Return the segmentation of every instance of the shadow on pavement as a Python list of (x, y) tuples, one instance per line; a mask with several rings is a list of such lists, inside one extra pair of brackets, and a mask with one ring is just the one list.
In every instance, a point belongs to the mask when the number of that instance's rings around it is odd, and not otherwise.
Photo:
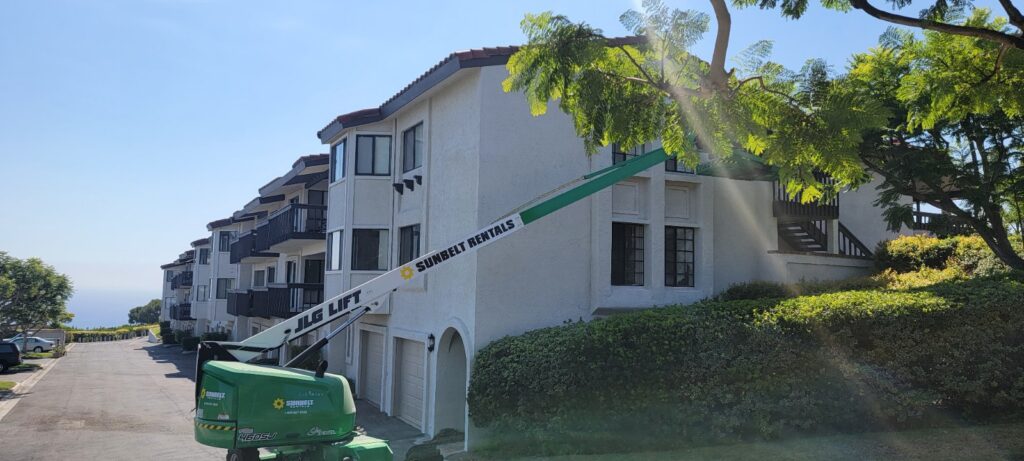
[(145, 343), (138, 348), (146, 351), (152, 359), (159, 363), (171, 363), (179, 370), (175, 373), (169, 373), (165, 375), (169, 378), (186, 378), (193, 381), (195, 380), (195, 364), (196, 354), (183, 355), (180, 345), (169, 345)]
[(356, 404), (356, 424), (362, 427), (369, 436), (387, 440), (394, 454), (394, 460), (404, 460), (409, 449), (414, 445), (418, 439), (424, 436), (419, 430), (394, 417), (388, 416), (363, 399), (357, 399)]

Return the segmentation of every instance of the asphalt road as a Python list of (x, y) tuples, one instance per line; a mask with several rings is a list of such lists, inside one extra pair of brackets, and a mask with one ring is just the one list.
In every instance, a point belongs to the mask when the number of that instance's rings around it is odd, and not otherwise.
[(223, 460), (226, 451), (200, 445), (193, 440), (192, 423), (194, 355), (182, 355), (180, 348), (150, 344), (142, 340), (76, 344), (26, 395), (17, 396), (19, 402), (0, 422), (0, 460), (22, 461), (67, 459), (84, 460)]

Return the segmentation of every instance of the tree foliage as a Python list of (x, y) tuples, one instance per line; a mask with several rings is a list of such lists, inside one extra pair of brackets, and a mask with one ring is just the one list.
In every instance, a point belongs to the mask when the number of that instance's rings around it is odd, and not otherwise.
[[(969, 223), (1002, 260), (1012, 267), (1024, 270), (1024, 262), (1011, 246), (1004, 216), (1006, 207), (1024, 199), (1024, 172), (1021, 168), (1024, 142), (1024, 50), (1001, 47), (984, 39), (926, 31), (920, 39), (906, 32), (892, 31), (884, 35), (881, 46), (853, 57), (848, 75), (841, 80), (840, 89), (877, 99), (891, 115), (885, 125), (867, 133), (859, 155), (866, 166), (884, 179), (880, 203), (887, 207), (887, 218), (893, 228), (910, 223), (912, 209), (899, 201), (906, 196), (934, 206)], [(1005, 23), (1003, 19), (992, 20), (985, 10), (977, 10), (963, 23), (972, 27), (1000, 28)]]
[[(821, 5), (826, 8), (844, 12), (854, 9), (859, 10), (875, 18), (892, 24), (965, 37), (978, 38), (1003, 47), (1011, 47), (1024, 50), (1024, 38), (1021, 33), (1024, 29), (1024, 13), (1010, 0), (999, 0), (999, 4), (1009, 19), (997, 28), (986, 27), (960, 21), (963, 15), (975, 9), (975, 0), (919, 0), (918, 4), (926, 4), (916, 17), (901, 14), (878, 7), (867, 0), (821, 0)], [(733, 0), (733, 4), (738, 7), (755, 6), (765, 9), (778, 9), (785, 18), (798, 19), (805, 14), (809, 5), (809, 0)], [(887, 0), (888, 5), (894, 9), (902, 9), (912, 6), (914, 0)]]
[(4, 252), (0, 252), (0, 325), (11, 327), (20, 332), (29, 332), (50, 325), (55, 325), (70, 321), (73, 315), (66, 310), (66, 303), (73, 291), (70, 279), (65, 275), (59, 273), (52, 267), (37, 258), (21, 259), (15, 258)]
[(129, 324), (153, 324), (158, 322), (161, 309), (161, 301), (158, 299), (154, 299), (143, 305), (132, 308), (129, 313)]
[(666, 151), (693, 167), (698, 160), (697, 146), (721, 157), (730, 157), (737, 146), (761, 156), (765, 162), (778, 167), (781, 179), (795, 191), (801, 188), (807, 201), (837, 193), (838, 188), (828, 188), (814, 179), (814, 170), (822, 170), (838, 180), (839, 185), (857, 185), (867, 180), (856, 154), (864, 129), (884, 123), (887, 113), (872, 100), (854, 93), (833, 91), (827, 65), (813, 59), (797, 72), (766, 59), (772, 45), (762, 41), (738, 54), (740, 68), (725, 71), (724, 60), (728, 39), (721, 36), (724, 15), (716, 14), (719, 25), (716, 48), (709, 62), (691, 53), (690, 48), (708, 30), (709, 16), (695, 11), (670, 9), (658, 0), (644, 0), (644, 11), (628, 11), (620, 18), (623, 25), (642, 39), (608, 40), (599, 29), (550, 13), (527, 15), (522, 24), (529, 43), (509, 59), (505, 91), (524, 91), (534, 115), (544, 114), (548, 102), (557, 99), (560, 109), (572, 116), (577, 134), (582, 137), (588, 152), (594, 153), (598, 146), (616, 142), (628, 148), (658, 138)]

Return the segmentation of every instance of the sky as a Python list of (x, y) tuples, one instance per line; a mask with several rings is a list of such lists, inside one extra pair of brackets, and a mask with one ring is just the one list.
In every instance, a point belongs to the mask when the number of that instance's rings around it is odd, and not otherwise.
[[(172, 261), (196, 239), (208, 236), (205, 223), (226, 217), (256, 195), (258, 187), (286, 171), (298, 156), (326, 152), (314, 134), (340, 113), (376, 106), (455, 50), (523, 43), (519, 22), (525, 13), (550, 10), (601, 28), (609, 36), (627, 35), (617, 17), (635, 4), (630, 1), (566, 0), (303, 1), (239, 0), (4, 0), (0, 5), (0, 250), (19, 258), (39, 257), (71, 277), (77, 291), (68, 304), (78, 326), (91, 327), (126, 323), (128, 309), (161, 296), (161, 264)], [(873, 46), (887, 25), (859, 12), (841, 13), (814, 7), (800, 21), (782, 19), (776, 11), (733, 10), (732, 53), (764, 38), (775, 41), (773, 60), (796, 69), (808, 58), (824, 58), (841, 70), (850, 55)], [(710, 11), (707, 1), (665, 0), (672, 7)], [(709, 58), (713, 32), (694, 49), (698, 55)]]

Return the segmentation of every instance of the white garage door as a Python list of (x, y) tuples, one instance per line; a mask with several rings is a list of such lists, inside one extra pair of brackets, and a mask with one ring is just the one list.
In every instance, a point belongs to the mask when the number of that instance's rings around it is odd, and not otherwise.
[(395, 410), (396, 416), (417, 428), (422, 429), (423, 398), (424, 384), (424, 343), (400, 338), (397, 349), (398, 355), (396, 359), (397, 364), (395, 401)]
[(361, 356), (360, 360), (362, 372), (361, 374), (362, 386), (362, 397), (375, 405), (379, 408), (381, 403), (384, 347), (384, 340), (382, 334), (367, 331), (363, 331), (361, 341)]

